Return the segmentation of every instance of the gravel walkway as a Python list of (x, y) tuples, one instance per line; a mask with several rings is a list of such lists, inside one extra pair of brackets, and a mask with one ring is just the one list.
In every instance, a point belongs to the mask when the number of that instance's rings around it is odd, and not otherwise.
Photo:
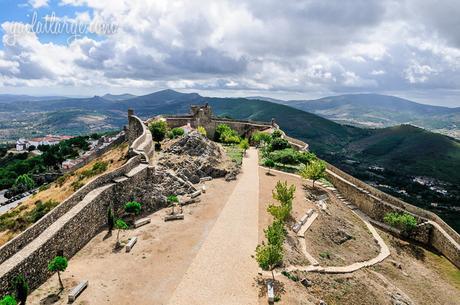
[(203, 305), (208, 304), (217, 305), (234, 304), (243, 305), (248, 304), (252, 305), (258, 303), (258, 290), (254, 285), (258, 270), (257, 262), (251, 257), (255, 252), (258, 240), (258, 200), (259, 196), (258, 155), (255, 149), (251, 148), (244, 159), (242, 173), (238, 178), (238, 182), (233, 192), (215, 223), (208, 236), (171, 298), (169, 304), (198, 304)]

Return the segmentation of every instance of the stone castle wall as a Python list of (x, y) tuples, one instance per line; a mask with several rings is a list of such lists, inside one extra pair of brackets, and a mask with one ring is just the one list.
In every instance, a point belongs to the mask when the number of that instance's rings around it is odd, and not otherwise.
[[(327, 166), (326, 177), (347, 199), (358, 207), (363, 212), (372, 219), (379, 222), (383, 222), (383, 218), (387, 212), (405, 212), (410, 214), (417, 218), (418, 224), (417, 228), (410, 234), (409, 238), (426, 245), (432, 247), (441, 253), (453, 263), (460, 268), (460, 235), (435, 214), (426, 210), (419, 208), (383, 192), (369, 185), (329, 164)], [(304, 150), (308, 149), (308, 145), (302, 141), (283, 135), (291, 144), (295, 148)]]
[(70, 258), (76, 253), (99, 232), (107, 223), (107, 210), (110, 205), (117, 211), (121, 211), (125, 202), (132, 200), (136, 200), (143, 203), (143, 213), (151, 213), (165, 206), (167, 195), (191, 193), (195, 190), (190, 184), (167, 172), (158, 170), (154, 167), (147, 165), (153, 151), (150, 147), (148, 141), (152, 142), (150, 133), (145, 127), (142, 121), (130, 114), (130, 126), (138, 126), (129, 130), (128, 139), (132, 142), (130, 149), (134, 155), (124, 166), (92, 180), (36, 223), (18, 236), (0, 248), (0, 296), (11, 292), (10, 285), (13, 278), (19, 274), (25, 274), (31, 289), (35, 289), (52, 275), (47, 269), (48, 262), (55, 256), (59, 254)]
[(164, 116), (164, 118), (170, 128), (181, 127), (188, 124), (194, 128), (201, 126), (205, 128), (207, 132), (207, 136), (212, 139), (214, 138), (215, 130), (219, 124), (226, 124), (243, 136), (249, 138), (255, 132), (269, 129), (273, 127), (273, 123), (242, 120), (236, 120), (214, 117), (210, 107), (206, 105), (204, 106), (192, 106), (190, 115)]

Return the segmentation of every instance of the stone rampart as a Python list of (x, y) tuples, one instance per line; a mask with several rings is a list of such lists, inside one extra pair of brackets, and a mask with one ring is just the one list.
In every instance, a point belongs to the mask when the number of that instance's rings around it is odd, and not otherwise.
[(107, 224), (107, 210), (110, 205), (120, 214), (124, 203), (131, 200), (136, 200), (143, 203), (143, 213), (150, 213), (166, 206), (166, 199), (167, 195), (191, 193), (197, 191), (188, 183), (166, 171), (160, 171), (153, 167), (145, 164), (152, 152), (147, 142), (152, 137), (141, 120), (131, 114), (130, 119), (130, 126), (138, 126), (128, 130), (128, 138), (131, 144), (130, 151), (134, 154), (123, 166), (92, 180), (33, 225), (9, 242), (0, 248), (0, 296), (11, 292), (10, 285), (13, 278), (20, 274), (25, 274), (31, 289), (35, 289), (45, 281), (51, 275), (47, 269), (48, 263), (55, 255), (63, 255), (70, 258), (97, 234)]

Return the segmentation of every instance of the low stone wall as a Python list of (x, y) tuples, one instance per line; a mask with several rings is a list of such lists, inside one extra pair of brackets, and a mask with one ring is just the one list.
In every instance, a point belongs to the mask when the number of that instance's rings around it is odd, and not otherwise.
[(148, 163), (153, 156), (154, 152), (154, 145), (151, 133), (150, 132), (145, 124), (141, 119), (134, 115), (130, 110), (128, 118), (128, 140), (130, 144), (130, 155), (141, 155), (146, 162)]
[(121, 134), (113, 141), (106, 146), (96, 150), (88, 157), (84, 160), (70, 168), (66, 170), (63, 171), (65, 172), (71, 172), (77, 170), (82, 167), (83, 167), (95, 159), (101, 156), (118, 145), (122, 143), (126, 140), (125, 133)]
[[(410, 214), (417, 218), (418, 224), (417, 228), (412, 232), (409, 238), (426, 245), (432, 247), (441, 253), (453, 263), (460, 268), (460, 235), (448, 225), (437, 215), (429, 211), (419, 208), (383, 192), (369, 185), (331, 165), (327, 163), (327, 169), (326, 174), (328, 179), (348, 200), (352, 202), (362, 211), (371, 218), (382, 223), (386, 213), (391, 212), (405, 212)], [(293, 147), (302, 150), (307, 150), (309, 145), (301, 141), (287, 136), (283, 133), (283, 137), (288, 140)]]

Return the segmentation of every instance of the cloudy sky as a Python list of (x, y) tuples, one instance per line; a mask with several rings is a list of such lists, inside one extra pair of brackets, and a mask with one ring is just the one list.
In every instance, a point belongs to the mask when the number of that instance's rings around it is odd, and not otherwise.
[(460, 0), (330, 0), (326, 1), (232, 0), (29, 0), (18, 1), (0, 0), (0, 18), (2, 41), (0, 48), (0, 93), (87, 96), (109, 92), (143, 94), (166, 88), (215, 96), (238, 96), (259, 95), (280, 98), (314, 98), (345, 93), (370, 92), (396, 95), (431, 104), (460, 106)]

